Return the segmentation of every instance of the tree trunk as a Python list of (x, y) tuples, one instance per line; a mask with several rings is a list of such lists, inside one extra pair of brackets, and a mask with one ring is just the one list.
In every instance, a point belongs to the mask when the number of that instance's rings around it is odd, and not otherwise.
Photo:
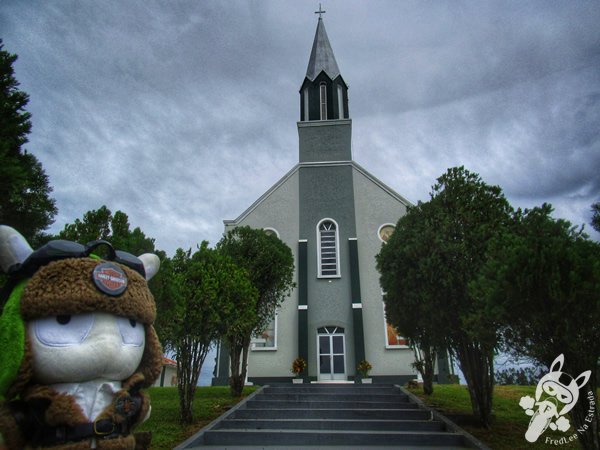
[(423, 379), (423, 391), (425, 395), (433, 395), (434, 362), (437, 354), (435, 349), (425, 345), (421, 348), (413, 347), (416, 363), (415, 361), (415, 366)]
[(588, 450), (600, 450), (600, 410), (598, 406), (596, 375), (596, 371), (594, 370), (587, 384), (582, 387), (579, 392), (579, 399), (570, 413), (572, 421), (571, 425), (577, 434), (581, 448)]
[(457, 347), (457, 355), (461, 369), (465, 377), (467, 383), (470, 396), (473, 414), (480, 419), (483, 426), (490, 429), (491, 421), (491, 417), (494, 381), (493, 374), (493, 350), (482, 349), (479, 345), (471, 343), (463, 343)]
[(433, 349), (427, 349), (423, 351), (423, 369), (422, 373), (423, 381), (423, 390), (425, 395), (432, 395), (433, 393), (434, 362), (436, 355), (436, 351)]
[(230, 386), (230, 392), (233, 397), (241, 397), (245, 383), (247, 371), (247, 364), (250, 340), (250, 336), (244, 336), (238, 340), (230, 352), (231, 371)]
[(230, 392), (232, 397), (240, 397), (243, 389), (244, 381), (241, 377), (240, 370), (240, 360), (242, 351), (242, 347), (239, 342), (235, 342), (230, 348), (230, 362), (231, 374), (229, 382), (230, 386)]
[(209, 349), (211, 345), (204, 345), (191, 339), (190, 341), (184, 340), (180, 347), (176, 353), (177, 361), (177, 367), (178, 389), (180, 404), (180, 424), (185, 425), (193, 423), (193, 403), (196, 387), (201, 369)]
[(247, 368), (249, 352), (250, 339), (249, 337), (246, 339), (244, 339), (242, 355), (241, 371), (241, 375), (242, 385), (239, 396), (240, 395), (241, 396), (244, 385), (246, 380), (247, 374)]
[(182, 351), (178, 352), (177, 359), (177, 364), (178, 389), (180, 404), (180, 423), (183, 425), (191, 424), (193, 420), (192, 409), (192, 404), (195, 391), (195, 385), (192, 384), (191, 375), (191, 351), (189, 348)]

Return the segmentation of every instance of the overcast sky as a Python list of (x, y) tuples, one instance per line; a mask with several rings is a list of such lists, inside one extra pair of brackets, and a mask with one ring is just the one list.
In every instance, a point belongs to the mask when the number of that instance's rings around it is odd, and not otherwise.
[[(29, 94), (33, 128), (26, 148), (40, 159), (53, 187), (59, 211), (51, 231), (55, 232), (87, 211), (106, 204), (112, 211), (121, 210), (129, 215), (131, 225), (155, 238), (157, 247), (172, 254), (177, 247), (189, 248), (206, 239), (215, 244), (223, 232), (222, 219), (234, 219), (298, 162), (299, 89), (304, 78), (317, 23), (317, 1), (40, 1), (3, 0), (0, 4), (0, 34), (6, 50), (19, 56), (15, 69), (20, 88)], [(582, 225), (597, 239), (590, 226), (590, 205), (600, 199), (600, 1), (447, 1), (364, 1), (334, 0), (323, 2), (325, 26), (343, 78), (349, 84), (350, 116), (353, 120), (353, 159), (410, 201), (427, 200), (434, 180), (452, 166), (464, 165), (490, 184), (499, 184), (513, 206), (531, 207), (550, 201), (556, 208), (555, 215)]]

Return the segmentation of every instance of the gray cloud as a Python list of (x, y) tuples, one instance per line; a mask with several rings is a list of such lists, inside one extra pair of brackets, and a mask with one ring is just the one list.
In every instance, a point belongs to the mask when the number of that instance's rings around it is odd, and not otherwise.
[[(131, 223), (157, 239), (157, 245), (171, 253), (178, 247), (192, 247), (205, 238), (214, 243), (222, 233), (222, 219), (236, 217), (297, 162), (298, 91), (305, 72), (316, 25), (312, 4), (291, 1), (179, 2), (146, 1), (118, 2), (64, 1), (3, 2), (0, 6), (0, 27), (6, 50), (20, 55), (15, 69), (23, 90), (29, 93), (34, 128), (27, 148), (40, 158), (54, 187), (60, 213), (53, 230), (103, 204), (127, 212)], [(332, 0), (326, 4), (325, 23), (342, 75), (350, 85), (354, 159), (411, 201), (426, 200), (432, 183), (450, 166), (463, 164), (491, 183), (501, 185), (514, 205), (528, 207), (547, 202), (555, 204), (556, 214), (577, 223), (589, 222), (591, 203), (600, 200), (600, 136), (600, 6), (593, 2), (368, 2)]]

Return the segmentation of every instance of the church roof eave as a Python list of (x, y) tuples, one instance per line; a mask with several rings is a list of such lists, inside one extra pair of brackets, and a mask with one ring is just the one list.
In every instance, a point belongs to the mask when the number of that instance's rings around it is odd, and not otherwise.
[(333, 166), (337, 166), (341, 165), (350, 166), (355, 170), (360, 173), (390, 196), (406, 206), (415, 206), (412, 202), (406, 199), (354, 161), (337, 161), (309, 163), (300, 163), (296, 165), (251, 205), (235, 219), (229, 219), (223, 220), (224, 226), (237, 226), (286, 182), (302, 167)]
[(333, 78), (326, 72), (323, 70), (313, 79), (312, 80), (307, 77), (306, 76), (300, 88), (300, 93), (307, 83), (312, 83), (317, 79), (319, 78), (322, 73), (333, 82), (337, 81), (338, 79), (348, 90), (348, 86), (341, 74), (340, 74)]

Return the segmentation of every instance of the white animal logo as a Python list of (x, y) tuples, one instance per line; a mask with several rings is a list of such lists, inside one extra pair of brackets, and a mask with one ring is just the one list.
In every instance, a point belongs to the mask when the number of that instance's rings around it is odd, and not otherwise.
[(553, 430), (568, 431), (571, 422), (565, 416), (575, 405), (579, 397), (579, 389), (586, 384), (590, 377), (591, 370), (583, 372), (575, 379), (570, 375), (561, 371), (564, 364), (564, 355), (560, 354), (553, 362), (548, 373), (541, 378), (536, 388), (535, 399), (529, 396), (522, 397), (519, 404), (531, 418), (528, 429), (525, 435), (526, 440), (530, 442), (536, 442), (540, 435), (549, 427)]

